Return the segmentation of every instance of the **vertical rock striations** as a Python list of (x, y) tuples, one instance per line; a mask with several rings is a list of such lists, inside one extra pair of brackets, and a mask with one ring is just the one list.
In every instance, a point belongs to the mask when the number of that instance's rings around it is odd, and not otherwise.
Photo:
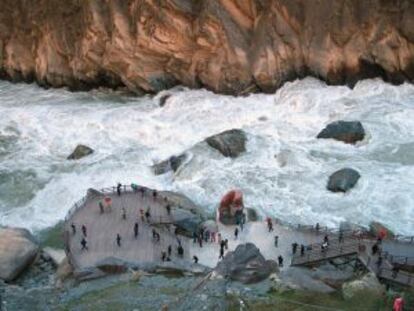
[(0, 76), (15, 81), (36, 81), (41, 85), (54, 87), (67, 86), (74, 89), (82, 89), (100, 86), (125, 86), (133, 91), (155, 92), (177, 84), (193, 87), (205, 87), (217, 92), (239, 94), (255, 90), (272, 92), (285, 81), (308, 75), (319, 77), (332, 84), (353, 84), (362, 78), (379, 76), (394, 83), (414, 80), (414, 2), (409, 0), (166, 0), (127, 0), (123, 1), (99, 0), (2, 0), (0, 14)]

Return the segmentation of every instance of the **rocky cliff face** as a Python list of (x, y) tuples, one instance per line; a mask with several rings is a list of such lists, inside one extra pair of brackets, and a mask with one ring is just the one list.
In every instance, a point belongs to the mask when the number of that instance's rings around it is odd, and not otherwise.
[(16, 81), (36, 81), (45, 86), (68, 86), (74, 89), (81, 89), (103, 85), (112, 87), (125, 86), (134, 91), (154, 92), (178, 84), (194, 87), (205, 87), (218, 92), (236, 94), (257, 90), (268, 92), (274, 91), (285, 81), (308, 75), (319, 77), (332, 84), (353, 83), (362, 78), (378, 76), (395, 83), (414, 80), (414, 2), (410, 0), (121, 0), (1, 0), (0, 19), (0, 76)]

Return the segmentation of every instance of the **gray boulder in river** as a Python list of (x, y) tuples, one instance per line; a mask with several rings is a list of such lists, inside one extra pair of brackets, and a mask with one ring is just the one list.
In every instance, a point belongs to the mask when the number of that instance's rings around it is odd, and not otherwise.
[(353, 144), (364, 139), (365, 135), (365, 131), (360, 121), (337, 121), (327, 125), (317, 136), (317, 138), (332, 139), (342, 141), (346, 143)]
[(34, 238), (28, 230), (19, 228), (9, 228), (0, 228), (0, 279), (7, 281), (11, 281), (15, 279), (28, 265), (32, 263), (38, 253), (39, 248)]
[(69, 160), (76, 160), (84, 157), (89, 155), (93, 153), (94, 151), (93, 149), (87, 146), (83, 145), (77, 145), (75, 149), (67, 158)]
[(349, 190), (355, 186), (358, 181), (360, 177), (360, 175), (356, 170), (349, 168), (344, 168), (332, 174), (329, 178), (327, 189), (333, 192), (345, 192)]
[(215, 269), (215, 272), (224, 277), (247, 284), (259, 282), (267, 278), (272, 273), (278, 270), (276, 262), (272, 260), (266, 260), (260, 252), (260, 251), (253, 243), (239, 244), (234, 251), (228, 252), (222, 261), (220, 261)]
[(219, 151), (223, 156), (228, 157), (234, 158), (238, 156), (242, 153), (246, 151), (246, 143), (247, 139), (245, 134), (242, 130), (238, 129), (231, 129), (233, 130), (228, 130), (218, 134), (211, 136), (206, 139), (207, 144), (211, 147)]
[(188, 156), (186, 153), (184, 153), (177, 156), (174, 155), (169, 158), (168, 159), (161, 162), (153, 165), (152, 169), (155, 175), (159, 175), (164, 174), (170, 171), (176, 172), (181, 165), (187, 160)]

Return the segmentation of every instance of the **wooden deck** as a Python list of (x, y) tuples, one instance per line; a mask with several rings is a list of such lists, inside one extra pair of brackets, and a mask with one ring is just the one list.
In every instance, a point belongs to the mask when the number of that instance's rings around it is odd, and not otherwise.
[[(409, 287), (414, 285), (414, 274), (404, 271), (400, 271), (397, 273), (393, 273), (393, 267), (395, 263), (394, 259), (402, 260), (409, 263), (413, 261), (412, 257), (404, 257), (396, 255), (392, 256), (388, 253), (382, 257), (382, 263), (378, 266), (378, 255), (372, 255), (371, 251), (374, 241), (369, 239), (358, 239), (351, 236), (345, 237), (344, 241), (340, 243), (337, 235), (331, 235), (329, 247), (324, 251), (321, 250), (321, 244), (315, 244), (311, 245), (312, 250), (306, 251), (304, 255), (299, 254), (295, 254), (292, 258), (291, 266), (313, 266), (336, 258), (354, 256), (371, 272), (375, 274), (382, 281), (389, 284), (396, 284)], [(397, 250), (404, 254), (412, 254), (414, 251), (414, 244), (402, 244), (398, 241), (383, 241), (383, 248)]]
[[(123, 186), (120, 197), (116, 194), (116, 188), (107, 190), (104, 194), (90, 194), (69, 213), (65, 223), (66, 250), (75, 269), (80, 269), (94, 266), (99, 261), (111, 257), (134, 263), (155, 262), (160, 262), (163, 251), (167, 252), (168, 245), (172, 246), (172, 259), (177, 258), (178, 238), (184, 249), (184, 259), (189, 259), (189, 239), (174, 234), (175, 227), (169, 224), (173, 221), (166, 208), (167, 202), (159, 195), (154, 199), (151, 191), (148, 189), (143, 193)], [(112, 209), (106, 209), (102, 215), (99, 206), (99, 202), (109, 196), (112, 200)], [(81, 228), (84, 224), (88, 230), (86, 238), (88, 250), (82, 250), (81, 241), (83, 237)], [(142, 221), (140, 209), (145, 211), (150, 208), (150, 221)], [(160, 234), (160, 242), (154, 241), (152, 233), (153, 228)], [(139, 228), (138, 238), (134, 238), (134, 225), (137, 221)], [(117, 245), (116, 237), (118, 233), (121, 237), (121, 246)], [(71, 226), (72, 222), (76, 227), (76, 232), (74, 235)], [(126, 213), (126, 219), (123, 219), (123, 208)]]

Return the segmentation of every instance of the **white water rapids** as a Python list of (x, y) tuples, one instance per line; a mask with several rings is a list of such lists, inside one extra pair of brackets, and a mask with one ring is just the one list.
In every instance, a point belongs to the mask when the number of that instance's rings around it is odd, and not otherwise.
[[(278, 217), (290, 222), (312, 224), (318, 221), (322, 224), (334, 226), (345, 220), (366, 225), (372, 220), (382, 221), (395, 231), (404, 234), (414, 235), (414, 85), (393, 86), (378, 80), (362, 81), (352, 90), (344, 86), (328, 86), (315, 79), (306, 79), (286, 84), (273, 95), (258, 94), (238, 98), (214, 94), (205, 90), (172, 90), (173, 95), (164, 107), (159, 107), (158, 101), (162, 93), (153, 98), (130, 97), (109, 91), (96, 91), (84, 93), (72, 93), (63, 89), (45, 90), (33, 85), (0, 82), (0, 224), (26, 227), (34, 231), (53, 225), (64, 217), (74, 202), (84, 196), (88, 188), (100, 188), (114, 185), (119, 181), (126, 183), (135, 182), (151, 187), (182, 192), (207, 209), (212, 211), (227, 190), (240, 187), (244, 192), (246, 205), (257, 208), (262, 214)], [(193, 148), (194, 159), (175, 177), (171, 174), (154, 176), (149, 166), (155, 162), (187, 150), (210, 135), (232, 128), (242, 128), (248, 135), (247, 152), (235, 159), (224, 158), (207, 147)], [(339, 119), (361, 121), (368, 135), (362, 143), (356, 146), (335, 141), (315, 138), (326, 124)], [(325, 189), (330, 174), (344, 167), (352, 167), (362, 174), (355, 188), (345, 194), (331, 193)], [(79, 142), (95, 149), (95, 154), (77, 161), (70, 161), (65, 159)]]

